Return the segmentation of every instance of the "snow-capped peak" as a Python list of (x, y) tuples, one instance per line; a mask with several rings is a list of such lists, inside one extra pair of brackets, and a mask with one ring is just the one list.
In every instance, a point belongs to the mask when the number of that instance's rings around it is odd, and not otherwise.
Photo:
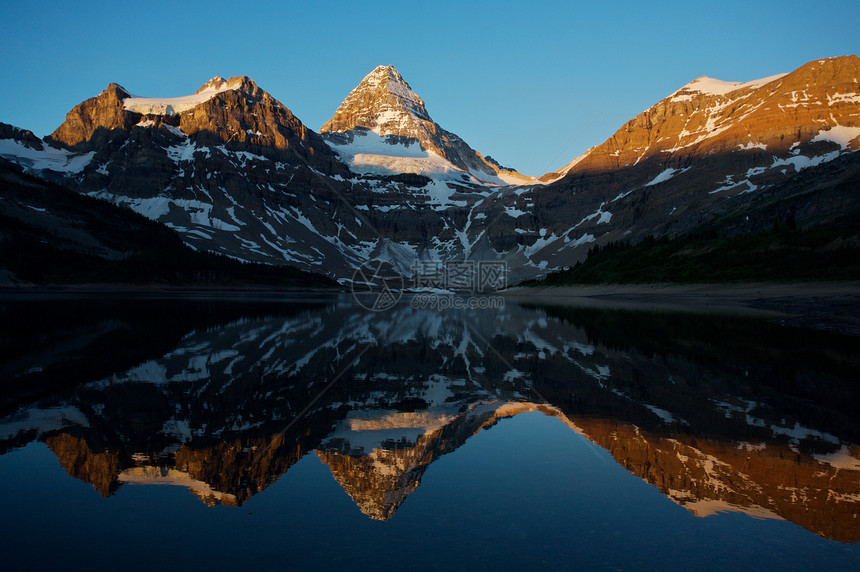
[[(349, 94), (332, 117), (320, 130), (329, 144), (354, 171), (390, 174), (399, 173), (415, 173), (437, 178), (494, 184), (521, 184), (529, 179), (513, 171), (506, 171), (496, 164), (491, 164), (456, 135), (445, 130), (431, 119), (422, 100), (392, 65), (380, 65), (369, 73)], [(336, 134), (347, 133), (346, 139)]]
[(243, 82), (244, 77), (235, 77), (225, 81), (221, 76), (216, 76), (207, 82), (192, 95), (169, 98), (150, 98), (133, 95), (123, 100), (124, 109), (146, 115), (174, 115), (182, 113), (207, 101), (225, 91), (240, 89)]

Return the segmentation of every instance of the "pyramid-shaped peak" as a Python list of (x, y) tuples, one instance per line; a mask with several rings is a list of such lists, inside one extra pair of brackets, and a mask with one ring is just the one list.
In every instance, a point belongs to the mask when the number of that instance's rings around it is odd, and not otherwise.
[[(431, 157), (428, 164), (414, 160), (415, 149), (399, 150), (392, 149), (391, 153), (408, 153), (402, 157), (410, 160), (398, 162), (401, 172), (436, 175), (461, 171), (459, 175), (443, 175), (450, 176), (472, 178), (493, 184), (502, 184), (502, 179), (496, 177), (502, 169), (499, 165), (491, 164), (480, 154), (470, 147), (458, 136), (445, 130), (430, 118), (422, 98), (417, 95), (394, 67), (390, 65), (380, 65), (373, 69), (349, 94), (337, 109), (333, 117), (320, 128), (320, 134), (356, 132), (363, 137), (362, 131), (371, 131), (377, 136), (403, 138), (400, 142), (388, 140), (389, 145), (410, 144), (407, 140), (417, 141), (422, 150), (447, 161), (452, 169), (444, 168), (440, 171), (439, 164)], [(351, 152), (342, 145), (350, 145), (342, 138), (328, 138), (347, 155)], [(355, 161), (353, 153), (346, 161)], [(362, 155), (368, 155), (367, 151), (356, 151)]]
[(400, 83), (407, 84), (401, 75), (392, 65), (379, 65), (365, 77), (365, 80), (375, 81), (384, 80), (394, 80)]
[(368, 74), (349, 94), (337, 110), (333, 118), (321, 128), (321, 132), (335, 131), (340, 132), (362, 127), (372, 130), (380, 135), (401, 135), (421, 138), (418, 132), (427, 130), (425, 123), (432, 124), (423, 101), (411, 88), (392, 65), (380, 65)]
[(352, 91), (365, 91), (369, 89), (375, 89), (379, 90), (381, 96), (387, 92), (410, 102), (418, 103), (423, 110), (424, 101), (415, 93), (397, 70), (392, 65), (380, 65), (367, 75), (357, 87)]

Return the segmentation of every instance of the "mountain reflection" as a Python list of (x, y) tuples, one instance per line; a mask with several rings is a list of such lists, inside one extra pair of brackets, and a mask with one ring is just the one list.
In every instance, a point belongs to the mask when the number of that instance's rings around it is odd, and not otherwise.
[(856, 340), (775, 326), (749, 318), (659, 314), (627, 311), (508, 305), (505, 310), (440, 312), (403, 305), (384, 313), (367, 312), (345, 297), (244, 304), (216, 300), (83, 302), (19, 303), (2, 307), (7, 325), (31, 318), (13, 346), (9, 332), (2, 332), (9, 354), (3, 357), (6, 417), (0, 418), (0, 453), (39, 439), (51, 449), (67, 472), (109, 497), (120, 486), (140, 484), (185, 486), (205, 503), (238, 506), (270, 485), (306, 454), (316, 454), (365, 515), (387, 521), (418, 486), (428, 465), (502, 419), (534, 410), (552, 416), (608, 451), (626, 469), (699, 517), (734, 510), (760, 518), (786, 519), (822, 536), (845, 542), (860, 540), (860, 394)]

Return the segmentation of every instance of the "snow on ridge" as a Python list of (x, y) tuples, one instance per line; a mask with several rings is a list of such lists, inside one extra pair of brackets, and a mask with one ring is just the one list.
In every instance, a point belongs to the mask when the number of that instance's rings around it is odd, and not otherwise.
[(341, 144), (334, 140), (324, 137), (325, 142), (337, 153), (348, 161), (357, 155), (380, 155), (392, 157), (425, 158), (429, 157), (429, 153), (423, 149), (420, 143), (416, 140), (412, 143), (389, 143), (389, 136), (377, 134), (374, 130), (363, 131), (353, 130), (353, 139), (350, 143)]
[[(757, 519), (782, 520), (786, 519), (771, 510), (754, 504), (747, 506), (740, 505), (721, 500), (709, 499), (698, 500), (691, 502), (680, 502), (670, 494), (669, 498), (696, 516), (702, 518), (721, 513), (735, 512), (747, 515)], [(670, 493), (678, 491), (670, 491)]]
[[(690, 93), (699, 93), (705, 95), (710, 95), (719, 96), (743, 89), (752, 88), (758, 88), (780, 79), (788, 74), (782, 73), (746, 82), (734, 82), (721, 80), (704, 76), (698, 78), (685, 85), (669, 97), (677, 102), (691, 98)], [(687, 93), (679, 95), (682, 91)]]
[[(525, 175), (516, 175), (508, 174), (511, 172), (502, 170), (495, 176), (503, 185), (514, 186), (522, 186), (534, 184), (537, 180), (536, 177)], [(481, 179), (488, 176), (484, 174), (480, 174), (477, 178)], [(472, 170), (473, 175), (476, 173)]]
[(14, 416), (6, 417), (0, 425), (0, 439), (6, 440), (11, 439), (25, 432), (36, 430), (39, 436), (50, 431), (59, 430), (73, 426), (86, 427), (90, 426), (88, 419), (84, 413), (75, 406), (64, 406), (41, 409), (33, 407), (21, 410)]
[(405, 173), (412, 173), (427, 176), (438, 179), (459, 180), (464, 172), (434, 153), (424, 158), (405, 157), (396, 155), (367, 154), (361, 153), (353, 156), (349, 163), (351, 169), (356, 172), (366, 174), (395, 175)]
[(211, 99), (221, 92), (240, 89), (242, 82), (236, 82), (231, 85), (226, 82), (221, 83), (216, 81), (218, 77), (206, 83), (205, 89), (191, 95), (169, 98), (153, 98), (141, 97), (133, 95), (123, 100), (124, 109), (146, 115), (176, 115), (193, 108)]
[(814, 454), (815, 459), (820, 462), (828, 464), (838, 469), (847, 470), (860, 471), (860, 459), (853, 455), (849, 447), (842, 444), (839, 451), (827, 454)]
[(203, 499), (215, 499), (220, 502), (232, 504), (236, 502), (236, 496), (230, 493), (223, 492), (213, 489), (209, 484), (193, 478), (187, 473), (174, 468), (167, 468), (152, 466), (138, 466), (123, 470), (117, 477), (117, 482), (133, 485), (162, 485), (181, 486), (188, 489), (197, 496)]

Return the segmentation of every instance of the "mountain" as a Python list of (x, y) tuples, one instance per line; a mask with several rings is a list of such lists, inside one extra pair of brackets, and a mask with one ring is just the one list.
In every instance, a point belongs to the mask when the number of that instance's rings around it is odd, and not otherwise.
[(508, 184), (523, 184), (531, 179), (482, 156), (456, 135), (444, 129), (432, 120), (426, 110), (424, 102), (392, 66), (378, 66), (353, 89), (336, 111), (333, 117), (322, 126), (320, 132), (331, 146), (350, 166), (354, 172), (391, 174), (411, 173), (456, 181), (499, 185)]
[(380, 258), (408, 278), (419, 261), (498, 261), (507, 264), (509, 285), (575, 265), (596, 244), (658, 236), (674, 236), (705, 227), (732, 234), (755, 232), (790, 219), (802, 227), (860, 214), (860, 195), (846, 191), (860, 170), (860, 57), (846, 56), (811, 62), (790, 73), (747, 82), (727, 82), (702, 77), (688, 83), (627, 123), (605, 142), (587, 151), (558, 172), (528, 181), (478, 153), (430, 119), (424, 103), (392, 66), (378, 66), (352, 91), (319, 135), (306, 127), (284, 106), (247, 77), (213, 78), (192, 95), (165, 99), (137, 97), (115, 84), (70, 111), (64, 124), (42, 141), (22, 129), (0, 126), (0, 154), (33, 174), (132, 209), (175, 229), (190, 246), (247, 261), (290, 266), (323, 273), (346, 284), (361, 263)]
[[(134, 96), (116, 83), (70, 111), (64, 123), (44, 141), (44, 151), (35, 150), (7, 129), (6, 138), (0, 141), (0, 154), (24, 166), (30, 172), (93, 196), (123, 205), (177, 230), (188, 244), (199, 250), (214, 251), (245, 261), (285, 264), (317, 271), (325, 259), (327, 275), (346, 273), (348, 266), (338, 245), (319, 235), (308, 216), (334, 236), (347, 224), (360, 234), (361, 221), (354, 216), (338, 225), (334, 211), (344, 207), (341, 197), (347, 187), (342, 178), (350, 172), (316, 133), (308, 129), (285, 107), (245, 76), (224, 80), (216, 76), (191, 96), (158, 99)], [(346, 253), (356, 258), (364, 258), (353, 252)]]
[[(60, 186), (20, 172), (18, 167), (0, 158), (0, 286), (47, 284), (150, 284), (197, 286), (253, 286), (264, 285), (299, 288), (332, 288), (337, 284), (322, 275), (304, 272), (294, 268), (242, 263), (231, 259), (193, 251), (185, 245), (175, 231), (133, 212), (94, 198), (80, 195)], [(38, 150), (39, 141), (29, 133), (21, 133), (22, 141), (32, 136), (31, 147)]]
[[(649, 235), (677, 235), (718, 220), (731, 225), (734, 233), (767, 229), (776, 221), (794, 217), (802, 226), (860, 212), (859, 195), (842, 190), (839, 183), (858, 174), (860, 141), (860, 59), (856, 55), (811, 62), (790, 73), (742, 83), (699, 78), (676, 91), (627, 123), (605, 142), (584, 153), (559, 172), (542, 177), (547, 186), (498, 192), (494, 203), (518, 215), (514, 232), (541, 237), (526, 247), (533, 250), (528, 260), (550, 270), (574, 265), (593, 244), (627, 239), (635, 242)], [(497, 243), (507, 241), (505, 232)]]
[(240, 260), (292, 266), (348, 281), (359, 264), (377, 258), (392, 260), (405, 275), (418, 257), (437, 260), (463, 257), (459, 234), (465, 205), (492, 192), (489, 188), (474, 183), (434, 180), (418, 175), (355, 175), (317, 134), (305, 127), (289, 110), (245, 76), (225, 80), (215, 77), (190, 96), (158, 99), (134, 96), (114, 83), (98, 96), (85, 101), (70, 111), (65, 122), (42, 142), (11, 126), (0, 129), (0, 155), (35, 175), (65, 185), (77, 191), (124, 206), (173, 228), (195, 249), (220, 253)]

